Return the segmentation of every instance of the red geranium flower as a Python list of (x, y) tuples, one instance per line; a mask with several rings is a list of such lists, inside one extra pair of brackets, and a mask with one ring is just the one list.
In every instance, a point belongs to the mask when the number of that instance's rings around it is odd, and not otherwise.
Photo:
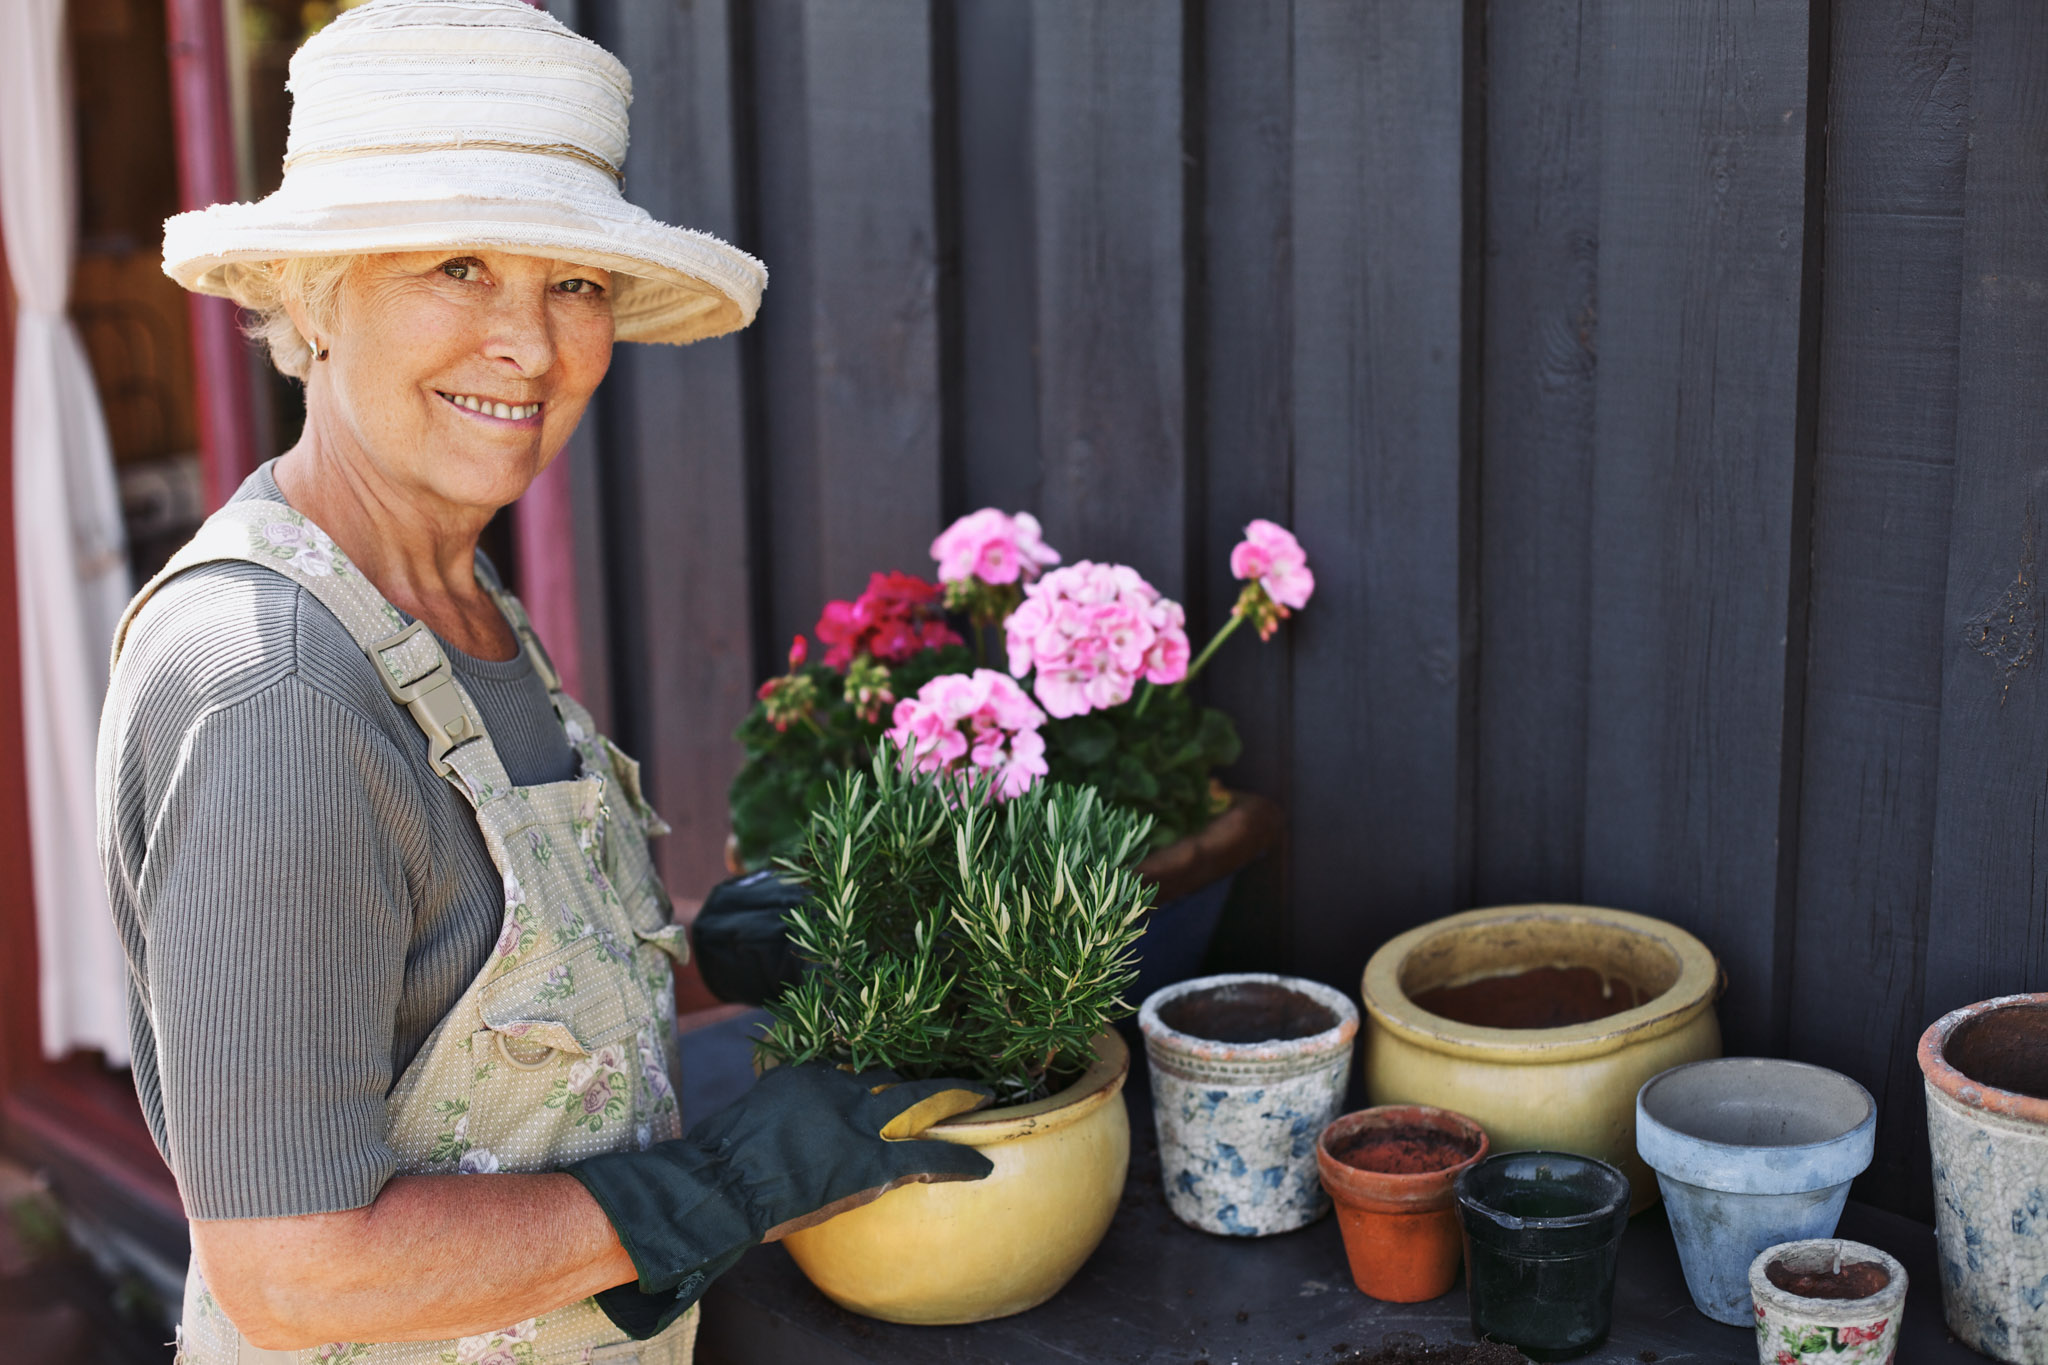
[(962, 642), (959, 636), (944, 624), (940, 586), (901, 572), (872, 574), (867, 589), (853, 601), (828, 601), (814, 631), (826, 648), (824, 665), (843, 671), (861, 654), (885, 663), (899, 663), (925, 649)]

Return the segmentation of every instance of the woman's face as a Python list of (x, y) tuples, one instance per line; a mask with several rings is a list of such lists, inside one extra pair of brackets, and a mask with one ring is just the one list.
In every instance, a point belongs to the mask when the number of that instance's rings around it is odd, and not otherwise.
[(375, 466), (380, 479), (428, 502), (490, 511), (516, 500), (564, 446), (609, 364), (613, 332), (610, 272), (577, 264), (480, 249), (451, 255), (446, 252), (371, 255), (360, 260), (341, 287), (336, 331), (316, 338), (331, 353), (312, 367), (308, 387), (309, 419), (327, 424), (323, 438), (350, 447)]

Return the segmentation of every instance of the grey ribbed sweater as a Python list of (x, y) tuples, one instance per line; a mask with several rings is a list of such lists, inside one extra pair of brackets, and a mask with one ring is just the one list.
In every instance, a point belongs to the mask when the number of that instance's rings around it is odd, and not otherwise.
[[(107, 889), (130, 964), (134, 1076), (147, 1119), (194, 1219), (271, 1217), (355, 1208), (371, 1202), (395, 1168), (383, 1138), (388, 1091), (484, 963), (499, 931), (504, 893), (468, 804), (427, 765), (424, 735), (386, 695), (365, 655), (318, 600), (279, 573), (251, 564), (221, 562), (173, 578), (139, 613), (109, 690), (98, 749), (99, 832)], [(516, 782), (527, 785), (573, 777), (575, 758), (529, 660), (481, 661), (442, 643)], [(284, 501), (266, 464), (235, 496)]]

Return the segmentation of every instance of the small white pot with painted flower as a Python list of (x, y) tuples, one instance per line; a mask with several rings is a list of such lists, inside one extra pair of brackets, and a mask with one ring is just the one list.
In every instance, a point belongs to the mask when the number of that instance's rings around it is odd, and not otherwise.
[(1756, 1320), (1759, 1365), (1892, 1365), (1898, 1343), (1908, 1281), (1904, 1267), (1885, 1251), (1854, 1241), (1830, 1238), (1788, 1242), (1766, 1249), (1751, 1262), (1749, 1277)]

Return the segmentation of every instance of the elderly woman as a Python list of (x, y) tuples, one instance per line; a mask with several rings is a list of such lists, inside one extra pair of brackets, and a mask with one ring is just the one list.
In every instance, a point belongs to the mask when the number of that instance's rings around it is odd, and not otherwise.
[(750, 1245), (908, 1180), (974, 1178), (989, 1168), (972, 1149), (904, 1138), (987, 1097), (954, 1085), (799, 1066), (774, 1071), (741, 1102), (683, 1133), (675, 1096), (671, 963), (685, 953), (645, 843), (664, 828), (642, 798), (636, 768), (563, 690), (524, 614), (476, 549), (482, 528), (557, 457), (606, 371), (613, 341), (696, 341), (750, 322), (766, 279), (758, 263), (711, 237), (658, 224), (619, 196), (630, 82), (614, 58), (518, 0), (373, 0), (311, 39), (292, 61), (293, 119), (285, 185), (263, 203), (218, 206), (167, 224), (165, 270), (182, 283), (252, 308), (279, 367), (304, 381), (308, 420), (296, 446), (256, 472), (131, 606), (120, 633), (98, 764), (105, 876), (132, 965), (135, 1080), (192, 1222), (181, 1360), (207, 1365), (275, 1359), (410, 1362), (688, 1361), (701, 1290)]

